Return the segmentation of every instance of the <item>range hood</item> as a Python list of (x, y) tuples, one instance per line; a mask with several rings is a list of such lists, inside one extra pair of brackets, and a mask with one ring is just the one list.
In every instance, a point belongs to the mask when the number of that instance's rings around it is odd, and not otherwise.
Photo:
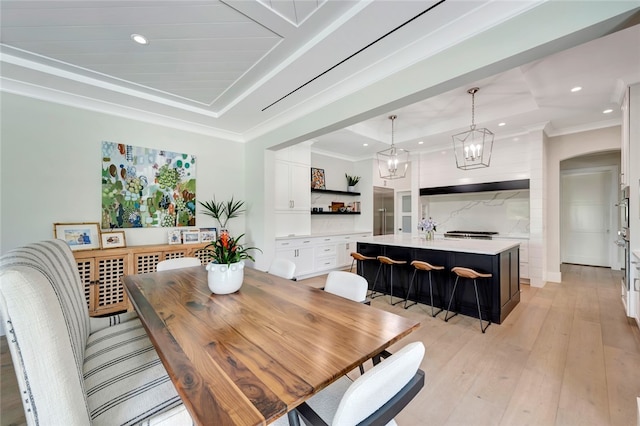
[(497, 182), (481, 183), (449, 186), (425, 188), (420, 188), (420, 195), (435, 195), (452, 194), (471, 193), (495, 191), (518, 190), (529, 189), (530, 179), (524, 179), (522, 180), (503, 181)]

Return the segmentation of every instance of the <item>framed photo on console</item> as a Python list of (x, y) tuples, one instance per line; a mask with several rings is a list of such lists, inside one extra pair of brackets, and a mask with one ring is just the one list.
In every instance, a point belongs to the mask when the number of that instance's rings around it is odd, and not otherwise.
[(200, 242), (213, 242), (217, 240), (217, 228), (213, 227), (211, 228), (201, 228), (199, 229), (200, 235)]
[(194, 244), (199, 243), (200, 233), (200, 232), (196, 230), (197, 231), (184, 231), (182, 232), (183, 244)]
[(103, 249), (114, 248), (119, 248), (126, 247), (125, 235), (124, 231), (110, 231), (106, 232), (101, 232), (101, 241)]
[(54, 238), (65, 240), (73, 251), (80, 250), (101, 249), (100, 231), (100, 227), (98, 223), (86, 222), (80, 223), (54, 223)]
[(181, 230), (169, 230), (168, 233), (168, 244), (181, 244), (182, 242)]

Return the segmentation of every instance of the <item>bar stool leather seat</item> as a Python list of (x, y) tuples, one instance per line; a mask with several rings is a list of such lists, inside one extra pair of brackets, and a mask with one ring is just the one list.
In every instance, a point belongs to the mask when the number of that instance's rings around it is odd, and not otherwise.
[(491, 323), (491, 317), (489, 316), (487, 325), (483, 327), (477, 284), (477, 279), (482, 278), (492, 278), (492, 273), (482, 273), (466, 267), (454, 267), (451, 271), (457, 275), (454, 286), (445, 316), (445, 322), (457, 315), (458, 311), (450, 317), (448, 316), (458, 283), (460, 277), (472, 280), (473, 281), (479, 320), (482, 333), (485, 333), (486, 330)]
[(396, 301), (394, 304), (393, 299), (393, 270), (394, 266), (401, 265), (406, 265), (408, 261), (400, 260), (395, 260), (390, 258), (386, 256), (377, 256), (377, 259), (380, 263), (374, 282), (372, 289), (371, 295), (371, 299), (372, 299), (381, 295), (374, 296), (375, 290), (376, 285), (381, 271), (385, 265), (389, 267), (389, 271), (388, 275), (387, 280), (390, 284), (390, 304), (394, 305), (403, 301), (402, 300)]
[(356, 252), (351, 252), (350, 255), (353, 258), (351, 266), (349, 272), (352, 272), (353, 267), (355, 262), (359, 262), (361, 264), (360, 262), (370, 260), (376, 260), (376, 256), (366, 256), (360, 253)]
[(408, 291), (405, 300), (404, 307), (405, 309), (418, 303), (414, 301), (411, 305), (407, 305), (408, 298), (415, 281), (416, 275), (418, 271), (424, 271), (428, 272), (429, 278), (429, 286), (431, 307), (432, 313), (432, 317), (436, 316), (443, 310), (442, 306), (438, 311), (434, 313), (433, 289), (432, 282), (432, 270), (443, 270), (445, 266), (436, 266), (429, 263), (425, 261), (415, 260), (410, 263), (415, 268), (413, 273)]

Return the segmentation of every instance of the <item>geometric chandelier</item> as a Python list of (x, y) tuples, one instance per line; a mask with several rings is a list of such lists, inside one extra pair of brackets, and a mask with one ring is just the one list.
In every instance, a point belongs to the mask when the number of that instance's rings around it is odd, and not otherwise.
[(486, 128), (476, 129), (475, 122), (475, 93), (479, 91), (479, 88), (475, 87), (467, 91), (472, 97), (472, 123), (469, 130), (452, 136), (456, 161), (456, 166), (460, 169), (467, 170), (485, 167), (489, 167), (494, 139), (494, 134)]
[(394, 121), (397, 117), (395, 114), (388, 117), (391, 121), (392, 125), (391, 134), (391, 147), (377, 153), (379, 174), (381, 178), (389, 180), (394, 179), (404, 178), (406, 175), (409, 162), (409, 151), (401, 148), (396, 148), (394, 144)]

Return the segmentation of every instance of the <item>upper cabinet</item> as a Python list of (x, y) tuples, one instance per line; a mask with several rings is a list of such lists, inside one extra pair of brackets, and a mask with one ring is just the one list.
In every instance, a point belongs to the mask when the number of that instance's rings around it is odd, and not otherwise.
[(308, 213), (310, 209), (310, 148), (308, 144), (302, 143), (276, 152), (275, 171), (275, 198), (274, 202), (276, 211), (303, 211)]
[(310, 212), (311, 207), (310, 192), (310, 166), (311, 156), (309, 143), (302, 143), (275, 152), (274, 175), (275, 190), (274, 194), (275, 220), (276, 236), (310, 234)]
[(275, 177), (276, 187), (274, 204), (276, 210), (291, 211), (303, 211), (308, 213), (310, 208), (310, 187), (309, 183), (310, 167), (299, 164), (276, 160), (275, 165)]

